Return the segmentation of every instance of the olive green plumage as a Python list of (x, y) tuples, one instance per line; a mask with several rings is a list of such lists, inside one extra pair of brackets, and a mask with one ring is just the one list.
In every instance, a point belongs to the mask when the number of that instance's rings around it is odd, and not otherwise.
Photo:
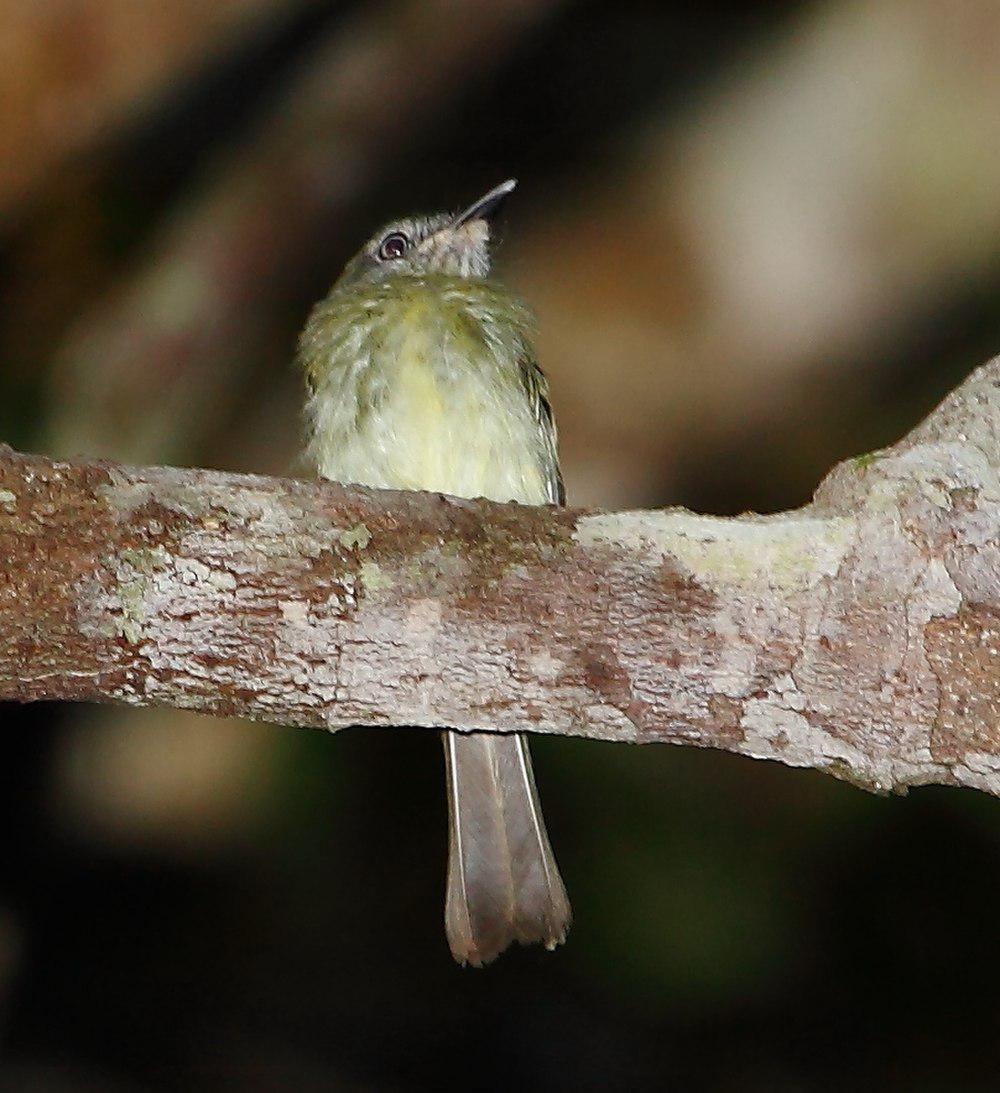
[(307, 405), (308, 455), (326, 477), (384, 487), (419, 489), (529, 503), (561, 502), (563, 497), (547, 381), (534, 360), (530, 340), (532, 317), (520, 300), (490, 281), (432, 272), (420, 275), (407, 273), (371, 284), (338, 286), (314, 309), (300, 341), (300, 358), (311, 394)]
[[(489, 216), (514, 185), (508, 181), (460, 214), (405, 219), (383, 228), (352, 259), (326, 299), (314, 308), (299, 342), (299, 361), (306, 379), (307, 456), (322, 477), (382, 488), (418, 489), (532, 504), (564, 502), (547, 383), (531, 349), (532, 317), (523, 303), (489, 277)], [(517, 735), (445, 733), (449, 799), (450, 845), (446, 914), (447, 935), (456, 959), (478, 965), (490, 961), (513, 940), (559, 944), (569, 926), (570, 910), (538, 806), (526, 740)]]

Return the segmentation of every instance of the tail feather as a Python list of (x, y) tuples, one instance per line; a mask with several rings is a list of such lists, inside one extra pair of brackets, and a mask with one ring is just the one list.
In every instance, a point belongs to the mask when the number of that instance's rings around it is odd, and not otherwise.
[(551, 949), (563, 941), (572, 919), (568, 900), (548, 839), (535, 788), (527, 742), (522, 735), (444, 733), (449, 803), (449, 862), (445, 913), (447, 936), (455, 960), (479, 966), (490, 962), (514, 940), (524, 943), (541, 942)]

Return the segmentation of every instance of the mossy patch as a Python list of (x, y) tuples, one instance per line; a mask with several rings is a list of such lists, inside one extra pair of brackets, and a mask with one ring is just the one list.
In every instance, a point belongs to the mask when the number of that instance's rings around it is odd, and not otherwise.
[(371, 534), (365, 523), (360, 523), (341, 533), (339, 537), (339, 541), (344, 548), (349, 550), (356, 549), (360, 551), (365, 549), (371, 541)]
[(854, 462), (857, 467), (862, 470), (866, 469), (882, 458), (884, 453), (880, 450), (865, 453), (854, 458)]

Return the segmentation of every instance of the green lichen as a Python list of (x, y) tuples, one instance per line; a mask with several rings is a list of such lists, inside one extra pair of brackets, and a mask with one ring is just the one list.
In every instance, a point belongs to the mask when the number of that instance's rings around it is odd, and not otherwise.
[(120, 551), (119, 558), (128, 564), (138, 573), (150, 574), (156, 571), (165, 569), (170, 565), (171, 557), (168, 551), (162, 545), (151, 548), (126, 548)]
[(364, 591), (369, 594), (377, 594), (392, 587), (394, 582), (392, 576), (385, 572), (376, 562), (364, 561), (360, 567), (360, 575)]
[(152, 574), (170, 567), (172, 557), (164, 547), (158, 545), (151, 548), (123, 548), (116, 557), (119, 580), (118, 595), (121, 617), (115, 624), (115, 632), (131, 644), (138, 644), (142, 637), (143, 626), (148, 614), (146, 603)]
[(210, 513), (213, 507), (210, 500), (200, 488), (177, 485), (170, 490), (162, 493), (160, 497), (164, 504), (174, 511), (195, 519), (204, 518)]
[(865, 453), (854, 458), (855, 465), (861, 470), (865, 470), (883, 457), (883, 453), (880, 449), (872, 452)]
[(344, 548), (349, 550), (354, 549), (363, 550), (368, 546), (371, 541), (371, 534), (365, 523), (360, 523), (352, 528), (341, 533), (339, 537), (339, 541)]
[(131, 644), (137, 644), (142, 638), (142, 625), (147, 616), (146, 603), (146, 596), (148, 589), (148, 582), (143, 578), (122, 582), (119, 587), (119, 598), (122, 614), (120, 629), (122, 636)]
[(12, 490), (4, 489), (0, 491), (0, 508), (9, 513), (15, 513), (17, 506), (17, 496)]
[(577, 523), (576, 539), (585, 547), (612, 544), (618, 552), (640, 554), (653, 564), (667, 558), (675, 559), (698, 582), (709, 590), (733, 585), (781, 588), (790, 591), (806, 591), (837, 571), (850, 539), (854, 523), (847, 518), (831, 517), (822, 519), (793, 517), (729, 519), (699, 516), (678, 509), (668, 512), (629, 512), (583, 516)]

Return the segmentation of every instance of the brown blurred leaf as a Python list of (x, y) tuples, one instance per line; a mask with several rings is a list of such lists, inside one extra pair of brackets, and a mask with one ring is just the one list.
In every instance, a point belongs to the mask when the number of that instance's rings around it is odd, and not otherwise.
[(103, 137), (150, 102), (169, 83), (183, 79), (215, 55), (232, 47), (234, 41), (276, 10), (302, 0), (174, 0), (166, 4), (137, 3), (133, 0), (44, 0), (4, 0), (0, 5), (0, 214), (7, 212), (68, 155)]

